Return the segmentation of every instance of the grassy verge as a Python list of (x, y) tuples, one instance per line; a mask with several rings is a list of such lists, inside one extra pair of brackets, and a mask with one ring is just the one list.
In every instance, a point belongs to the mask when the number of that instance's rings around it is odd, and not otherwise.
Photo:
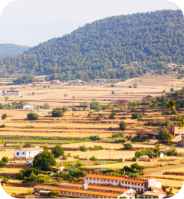
[(20, 142), (18, 143), (25, 142), (36, 142), (51, 143), (79, 143), (86, 142), (90, 142), (92, 141), (88, 141), (82, 140), (84, 141), (80, 140), (34, 140), (36, 139), (30, 140), (32, 139), (28, 140), (22, 140), (8, 139), (0, 139), (0, 143), (2, 141), (9, 142), (7, 141), (12, 142)]

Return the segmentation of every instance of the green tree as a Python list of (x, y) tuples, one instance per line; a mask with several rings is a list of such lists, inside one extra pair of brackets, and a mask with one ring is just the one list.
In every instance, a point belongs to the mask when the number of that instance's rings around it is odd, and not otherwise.
[(127, 126), (127, 124), (123, 121), (121, 121), (119, 125), (121, 131), (122, 129), (123, 131), (126, 130)]
[(125, 151), (126, 150), (132, 150), (133, 149), (133, 145), (131, 143), (128, 143), (124, 144)]
[(50, 107), (48, 103), (44, 103), (43, 108), (44, 109), (49, 109)]
[(0, 161), (0, 168), (2, 168), (6, 166), (6, 162), (2, 161)]
[(35, 113), (28, 113), (27, 115), (27, 119), (30, 120), (37, 120), (39, 117), (39, 115)]
[(33, 163), (34, 167), (38, 168), (45, 171), (51, 170), (50, 169), (51, 166), (55, 166), (56, 165), (56, 161), (54, 157), (54, 154), (53, 153), (48, 151), (49, 150), (45, 150), (41, 153), (40, 153), (34, 157), (34, 159)]
[(115, 119), (115, 116), (118, 114), (116, 112), (112, 112), (109, 117), (111, 119)]
[(160, 131), (157, 137), (157, 138), (159, 141), (160, 142), (168, 142), (172, 141), (173, 137), (173, 136), (168, 130), (164, 129)]
[(52, 113), (52, 117), (62, 117), (63, 115), (63, 110), (60, 108), (57, 108), (53, 109)]
[(54, 155), (54, 157), (57, 157), (65, 155), (64, 154), (64, 150), (60, 145), (56, 145), (53, 149), (52, 147), (52, 152)]
[(133, 85), (135, 89), (136, 88), (138, 87), (138, 83), (134, 83)]
[(2, 120), (4, 120), (8, 117), (7, 114), (3, 114), (1, 117)]
[(9, 158), (5, 156), (2, 158), (2, 162), (3, 160), (6, 164), (7, 163), (9, 162)]
[(5, 97), (5, 100), (6, 102), (9, 98), (10, 97)]
[(31, 148), (32, 147), (31, 143), (27, 143), (23, 145), (23, 148)]
[(68, 111), (68, 107), (67, 106), (63, 106), (62, 109), (63, 113), (67, 112)]

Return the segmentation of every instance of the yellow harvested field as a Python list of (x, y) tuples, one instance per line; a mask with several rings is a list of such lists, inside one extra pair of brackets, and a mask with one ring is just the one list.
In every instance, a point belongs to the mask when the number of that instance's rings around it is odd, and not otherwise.
[(164, 179), (158, 179), (157, 177), (157, 181), (163, 183), (161, 184), (165, 186), (178, 187), (182, 187), (183, 185), (183, 181), (172, 180)]
[(5, 185), (1, 187), (5, 190), (4, 191), (9, 195), (12, 195), (12, 193), (20, 194), (21, 193), (28, 193), (26, 192), (31, 191), (32, 193), (32, 188), (28, 187), (21, 187), (7, 186)]
[(2, 157), (7, 156), (10, 160), (10, 158), (14, 158), (14, 150), (7, 150), (5, 151), (1, 151), (0, 154), (0, 159), (2, 159)]
[[(48, 82), (36, 83), (36, 87), (32, 87), (32, 84), (24, 85), (16, 85), (16, 89), (21, 91), (23, 97), (17, 96), (10, 96), (8, 102), (12, 100), (23, 100), (31, 104), (43, 105), (45, 103), (49, 103), (52, 109), (57, 106), (69, 105), (73, 105), (74, 103), (78, 104), (82, 101), (86, 101), (91, 102), (92, 98), (100, 101), (116, 98), (122, 98), (122, 97), (131, 101), (134, 100), (141, 100), (144, 95), (149, 94), (155, 96), (163, 93), (163, 88), (166, 92), (170, 90), (171, 86), (176, 90), (181, 89), (183, 84), (181, 79), (177, 79), (176, 76), (167, 75), (165, 76), (159, 76), (155, 77), (151, 76), (145, 76), (143, 77), (130, 79), (123, 82), (116, 83), (113, 89), (110, 84), (98, 85), (90, 86), (92, 85), (74, 85), (68, 86), (63, 84), (59, 85), (52, 85)], [(130, 91), (129, 85), (133, 85), (136, 81), (138, 84), (138, 88), (133, 88), (132, 87)], [(9, 85), (1, 86), (0, 87), (1, 90), (6, 89), (10, 89)], [(112, 91), (116, 91), (114, 95), (111, 94)], [(72, 96), (75, 96), (75, 100), (72, 99)], [(36, 95), (31, 95), (33, 91)], [(64, 94), (67, 94), (67, 97), (64, 97)], [(3, 96), (0, 100), (4, 100)], [(44, 84), (46, 87), (48, 88), (44, 88)], [(108, 101), (104, 101), (105, 104)], [(50, 88), (47, 87), (50, 86)]]
[(174, 175), (153, 175), (155, 174), (149, 176), (154, 176), (155, 178), (166, 179), (170, 179), (173, 180), (171, 179), (176, 180), (184, 180), (184, 176)]
[(109, 150), (111, 151), (107, 150), (98, 150), (100, 151), (95, 151), (79, 152), (71, 151), (67, 151), (66, 154), (69, 153), (70, 153), (72, 157), (73, 156), (79, 155), (80, 158), (84, 158), (88, 159), (92, 157), (93, 156), (94, 156), (99, 159), (112, 159), (129, 158), (133, 158), (135, 153), (134, 151), (117, 151)]
[(0, 174), (3, 173), (11, 173), (12, 174), (17, 173), (21, 170), (23, 169), (15, 168), (3, 168), (1, 169), (0, 170)]
[(183, 168), (177, 168), (165, 170), (165, 171), (170, 172), (184, 172), (184, 165)]
[[(117, 169), (121, 169), (125, 166), (131, 166), (129, 165), (136, 163), (134, 162), (126, 161), (128, 162), (119, 163), (111, 164), (97, 165), (91, 166), (87, 166), (85, 167), (92, 168), (105, 168), (103, 169), (108, 168)], [(148, 167), (152, 167), (157, 165), (157, 163), (155, 162), (139, 162), (138, 164), (142, 166)]]
[[(73, 148), (80, 148), (78, 147), (85, 145), (83, 146), (90, 147), (94, 147), (95, 145), (100, 146), (104, 147), (102, 148), (119, 149), (124, 148), (123, 144), (117, 143), (118, 144), (113, 143), (109, 144), (110, 143), (97, 143), (91, 142), (93, 143), (88, 142), (85, 142), (81, 143), (77, 143), (65, 144), (61, 145), (64, 147)], [(98, 151), (98, 153), (103, 153), (103, 151)], [(120, 153), (123, 154), (122, 150)]]

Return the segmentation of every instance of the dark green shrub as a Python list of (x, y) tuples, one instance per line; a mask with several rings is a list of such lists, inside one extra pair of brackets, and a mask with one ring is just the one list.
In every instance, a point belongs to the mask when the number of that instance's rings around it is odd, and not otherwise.
[(126, 150), (132, 150), (133, 149), (133, 145), (131, 143), (128, 143), (124, 144), (125, 151)]
[(121, 122), (120, 122), (119, 126), (121, 131), (122, 129), (123, 131), (126, 130), (127, 126), (127, 124), (123, 121)]
[(8, 117), (7, 114), (3, 114), (1, 118), (3, 120), (7, 118)]
[(3, 162), (8, 163), (9, 162), (9, 158), (5, 156), (2, 158), (2, 160)]
[(27, 115), (27, 119), (30, 120), (37, 120), (39, 116), (37, 115), (39, 114), (33, 113), (28, 113)]
[(52, 152), (54, 155), (54, 157), (57, 157), (65, 155), (64, 154), (64, 150), (60, 145), (56, 145), (53, 149), (52, 147)]
[(53, 109), (52, 113), (52, 117), (62, 117), (63, 115), (63, 110), (60, 108), (57, 108)]

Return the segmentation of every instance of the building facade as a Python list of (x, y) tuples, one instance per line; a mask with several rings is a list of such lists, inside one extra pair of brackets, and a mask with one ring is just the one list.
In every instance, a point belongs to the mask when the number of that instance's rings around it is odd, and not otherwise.
[(10, 91), (2, 90), (2, 95), (7, 96), (21, 96), (21, 95), (20, 91)]
[(59, 195), (62, 196), (66, 197), (79, 198), (101, 198), (112, 199), (116, 198), (119, 199), (124, 194), (114, 193), (109, 193), (97, 191), (93, 191), (89, 190), (73, 188), (72, 189), (63, 187), (56, 187), (50, 186), (38, 185), (33, 188), (33, 193), (38, 193), (43, 190), (55, 191), (59, 191)]
[(151, 98), (152, 98), (154, 97), (150, 95), (146, 96), (144, 96), (143, 99), (144, 102), (145, 100), (147, 104), (148, 102)]
[(181, 135), (181, 140), (178, 142), (178, 146), (183, 147), (184, 147), (184, 135)]
[(137, 191), (142, 193), (146, 191), (147, 189), (147, 181), (145, 180), (129, 178), (125, 177), (113, 176), (107, 175), (89, 174), (84, 177), (84, 182), (88, 184), (97, 185), (114, 186), (122, 187), (127, 188), (133, 189)]
[(182, 136), (183, 134), (184, 136), (184, 127), (180, 127), (177, 125), (171, 125), (171, 128), (170, 133), (173, 134), (174, 137), (177, 138), (181, 138)]
[(94, 83), (105, 83), (105, 79), (96, 79), (95, 78)]
[(32, 110), (34, 110), (34, 106), (30, 105), (24, 105), (23, 108), (23, 110), (27, 111)]
[(138, 132), (138, 134), (140, 137), (141, 138), (145, 135), (149, 135), (150, 138), (155, 139), (156, 137), (159, 133), (159, 131), (141, 131), (143, 132)]
[(24, 148), (16, 150), (15, 149), (14, 155), (14, 159), (17, 160), (26, 160), (32, 158), (36, 157), (35, 156), (43, 151), (43, 149), (37, 148)]
[(118, 99), (117, 104), (121, 106), (123, 106), (129, 103), (126, 99)]
[(60, 81), (58, 80), (54, 80), (53, 79), (52, 84), (57, 84), (55, 85), (60, 84)]
[(156, 181), (156, 179), (150, 178), (146, 180), (132, 178), (126, 177), (116, 176), (108, 175), (90, 174), (89, 174), (84, 177), (84, 182), (88, 184), (97, 185), (115, 186), (127, 188), (133, 189), (137, 191), (138, 193), (142, 193), (146, 191), (152, 186), (160, 188), (162, 187), (162, 185), (161, 183)]

